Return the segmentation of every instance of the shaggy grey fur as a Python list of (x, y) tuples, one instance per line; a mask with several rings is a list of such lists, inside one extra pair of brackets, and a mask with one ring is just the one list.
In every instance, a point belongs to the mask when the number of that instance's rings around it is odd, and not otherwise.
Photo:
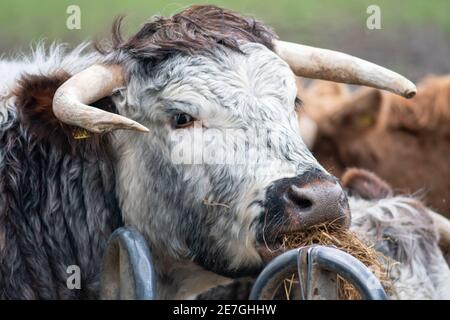
[[(105, 242), (112, 231), (120, 225), (120, 216), (114, 195), (114, 172), (110, 159), (84, 158), (65, 155), (48, 145), (37, 144), (15, 120), (2, 124), (9, 129), (0, 131), (0, 148), (3, 154), (0, 164), (0, 233), (5, 241), (0, 248), (0, 298), (17, 299), (33, 299), (37, 298), (50, 299), (95, 298), (98, 287), (99, 264), (105, 246)], [(68, 290), (66, 282), (69, 275), (66, 271), (69, 265), (78, 265), (81, 270), (81, 290)]]
[[(121, 225), (121, 218), (115, 195), (115, 187), (113, 159), (104, 155), (84, 154), (70, 155), (47, 143), (38, 142), (20, 123), (15, 110), (15, 97), (11, 94), (15, 81), (23, 74), (51, 74), (57, 70), (63, 70), (71, 74), (84, 68), (94, 61), (93, 55), (82, 54), (85, 44), (67, 54), (63, 46), (53, 45), (46, 54), (43, 45), (39, 45), (31, 57), (20, 57), (12, 62), (4, 61), (0, 62), (0, 71), (7, 76), (0, 81), (2, 92), (0, 99), (0, 299), (84, 299), (97, 297), (99, 282), (99, 267), (106, 241), (113, 230)], [(78, 265), (81, 270), (81, 290), (69, 290), (65, 282), (70, 275), (66, 272), (69, 265)]]

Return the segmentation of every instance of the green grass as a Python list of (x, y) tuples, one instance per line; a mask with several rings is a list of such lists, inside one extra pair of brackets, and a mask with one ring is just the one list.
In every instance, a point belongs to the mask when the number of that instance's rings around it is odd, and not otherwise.
[[(450, 35), (450, 0), (411, 0), (407, 1), (393, 0), (299, 0), (243, 0), (209, 1), (200, 2), (180, 0), (176, 1), (148, 0), (42, 0), (38, 1), (24, 0), (1, 0), (0, 5), (0, 47), (21, 47), (33, 40), (44, 38), (51, 41), (56, 40), (76, 42), (95, 36), (101, 36), (107, 33), (114, 17), (120, 14), (128, 14), (126, 29), (129, 33), (136, 29), (145, 20), (155, 14), (169, 15), (193, 3), (207, 3), (216, 4), (236, 10), (240, 12), (258, 17), (274, 27), (281, 36), (296, 37), (298, 32), (310, 32), (316, 28), (333, 28), (333, 26), (350, 22), (365, 28), (366, 8), (371, 4), (376, 4), (381, 7), (383, 29), (400, 25), (433, 25), (445, 31)], [(81, 6), (82, 30), (67, 30), (66, 25), (66, 7), (74, 3)]]

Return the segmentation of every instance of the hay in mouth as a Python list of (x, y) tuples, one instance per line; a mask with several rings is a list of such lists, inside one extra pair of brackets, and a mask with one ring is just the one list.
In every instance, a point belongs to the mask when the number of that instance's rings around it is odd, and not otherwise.
[[(354, 232), (344, 228), (330, 224), (323, 224), (312, 228), (305, 232), (295, 232), (283, 235), (282, 247), (286, 249), (292, 249), (312, 245), (314, 244), (334, 247), (350, 254), (362, 262), (365, 266), (369, 267), (376, 277), (378, 278), (388, 294), (391, 290), (392, 285), (389, 279), (388, 271), (389, 271), (392, 261), (381, 253), (375, 250), (373, 245), (366, 241), (360, 239), (363, 238)], [(362, 297), (351, 284), (338, 275), (338, 295), (340, 300), (358, 300)], [(290, 299), (292, 287), (298, 284), (298, 278), (295, 274), (291, 277), (284, 280), (284, 291), (286, 299)]]

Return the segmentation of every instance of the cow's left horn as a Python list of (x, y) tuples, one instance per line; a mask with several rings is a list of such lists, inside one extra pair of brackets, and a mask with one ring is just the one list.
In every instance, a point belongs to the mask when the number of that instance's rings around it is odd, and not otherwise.
[(94, 133), (102, 133), (120, 129), (126, 129), (147, 132), (149, 131), (146, 127), (128, 118), (96, 108), (92, 107), (88, 105), (111, 94), (114, 89), (122, 86), (124, 82), (121, 65), (94, 65), (73, 76), (60, 86), (55, 93), (53, 100), (53, 111), (56, 117), (64, 123), (80, 127)]
[(286, 61), (297, 76), (301, 76), (309, 78), (327, 80), (351, 84), (362, 85), (387, 90), (407, 98), (411, 98), (415, 96), (416, 92), (416, 87), (412, 82), (399, 74), (375, 64), (344, 53), (287, 42), (276, 40), (274, 42), (274, 50), (282, 59)]

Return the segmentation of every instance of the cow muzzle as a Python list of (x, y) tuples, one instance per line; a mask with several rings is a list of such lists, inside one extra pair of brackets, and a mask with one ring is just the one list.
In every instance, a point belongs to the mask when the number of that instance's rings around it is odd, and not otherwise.
[(347, 228), (350, 223), (350, 212), (347, 198), (337, 179), (319, 170), (313, 170), (299, 176), (281, 179), (274, 182), (267, 192), (266, 201), (266, 210), (261, 222), (263, 225), (261, 235), (265, 245), (271, 245), (275, 247), (281, 243), (284, 234), (295, 232), (304, 232), (314, 227), (322, 225), (330, 225)]

